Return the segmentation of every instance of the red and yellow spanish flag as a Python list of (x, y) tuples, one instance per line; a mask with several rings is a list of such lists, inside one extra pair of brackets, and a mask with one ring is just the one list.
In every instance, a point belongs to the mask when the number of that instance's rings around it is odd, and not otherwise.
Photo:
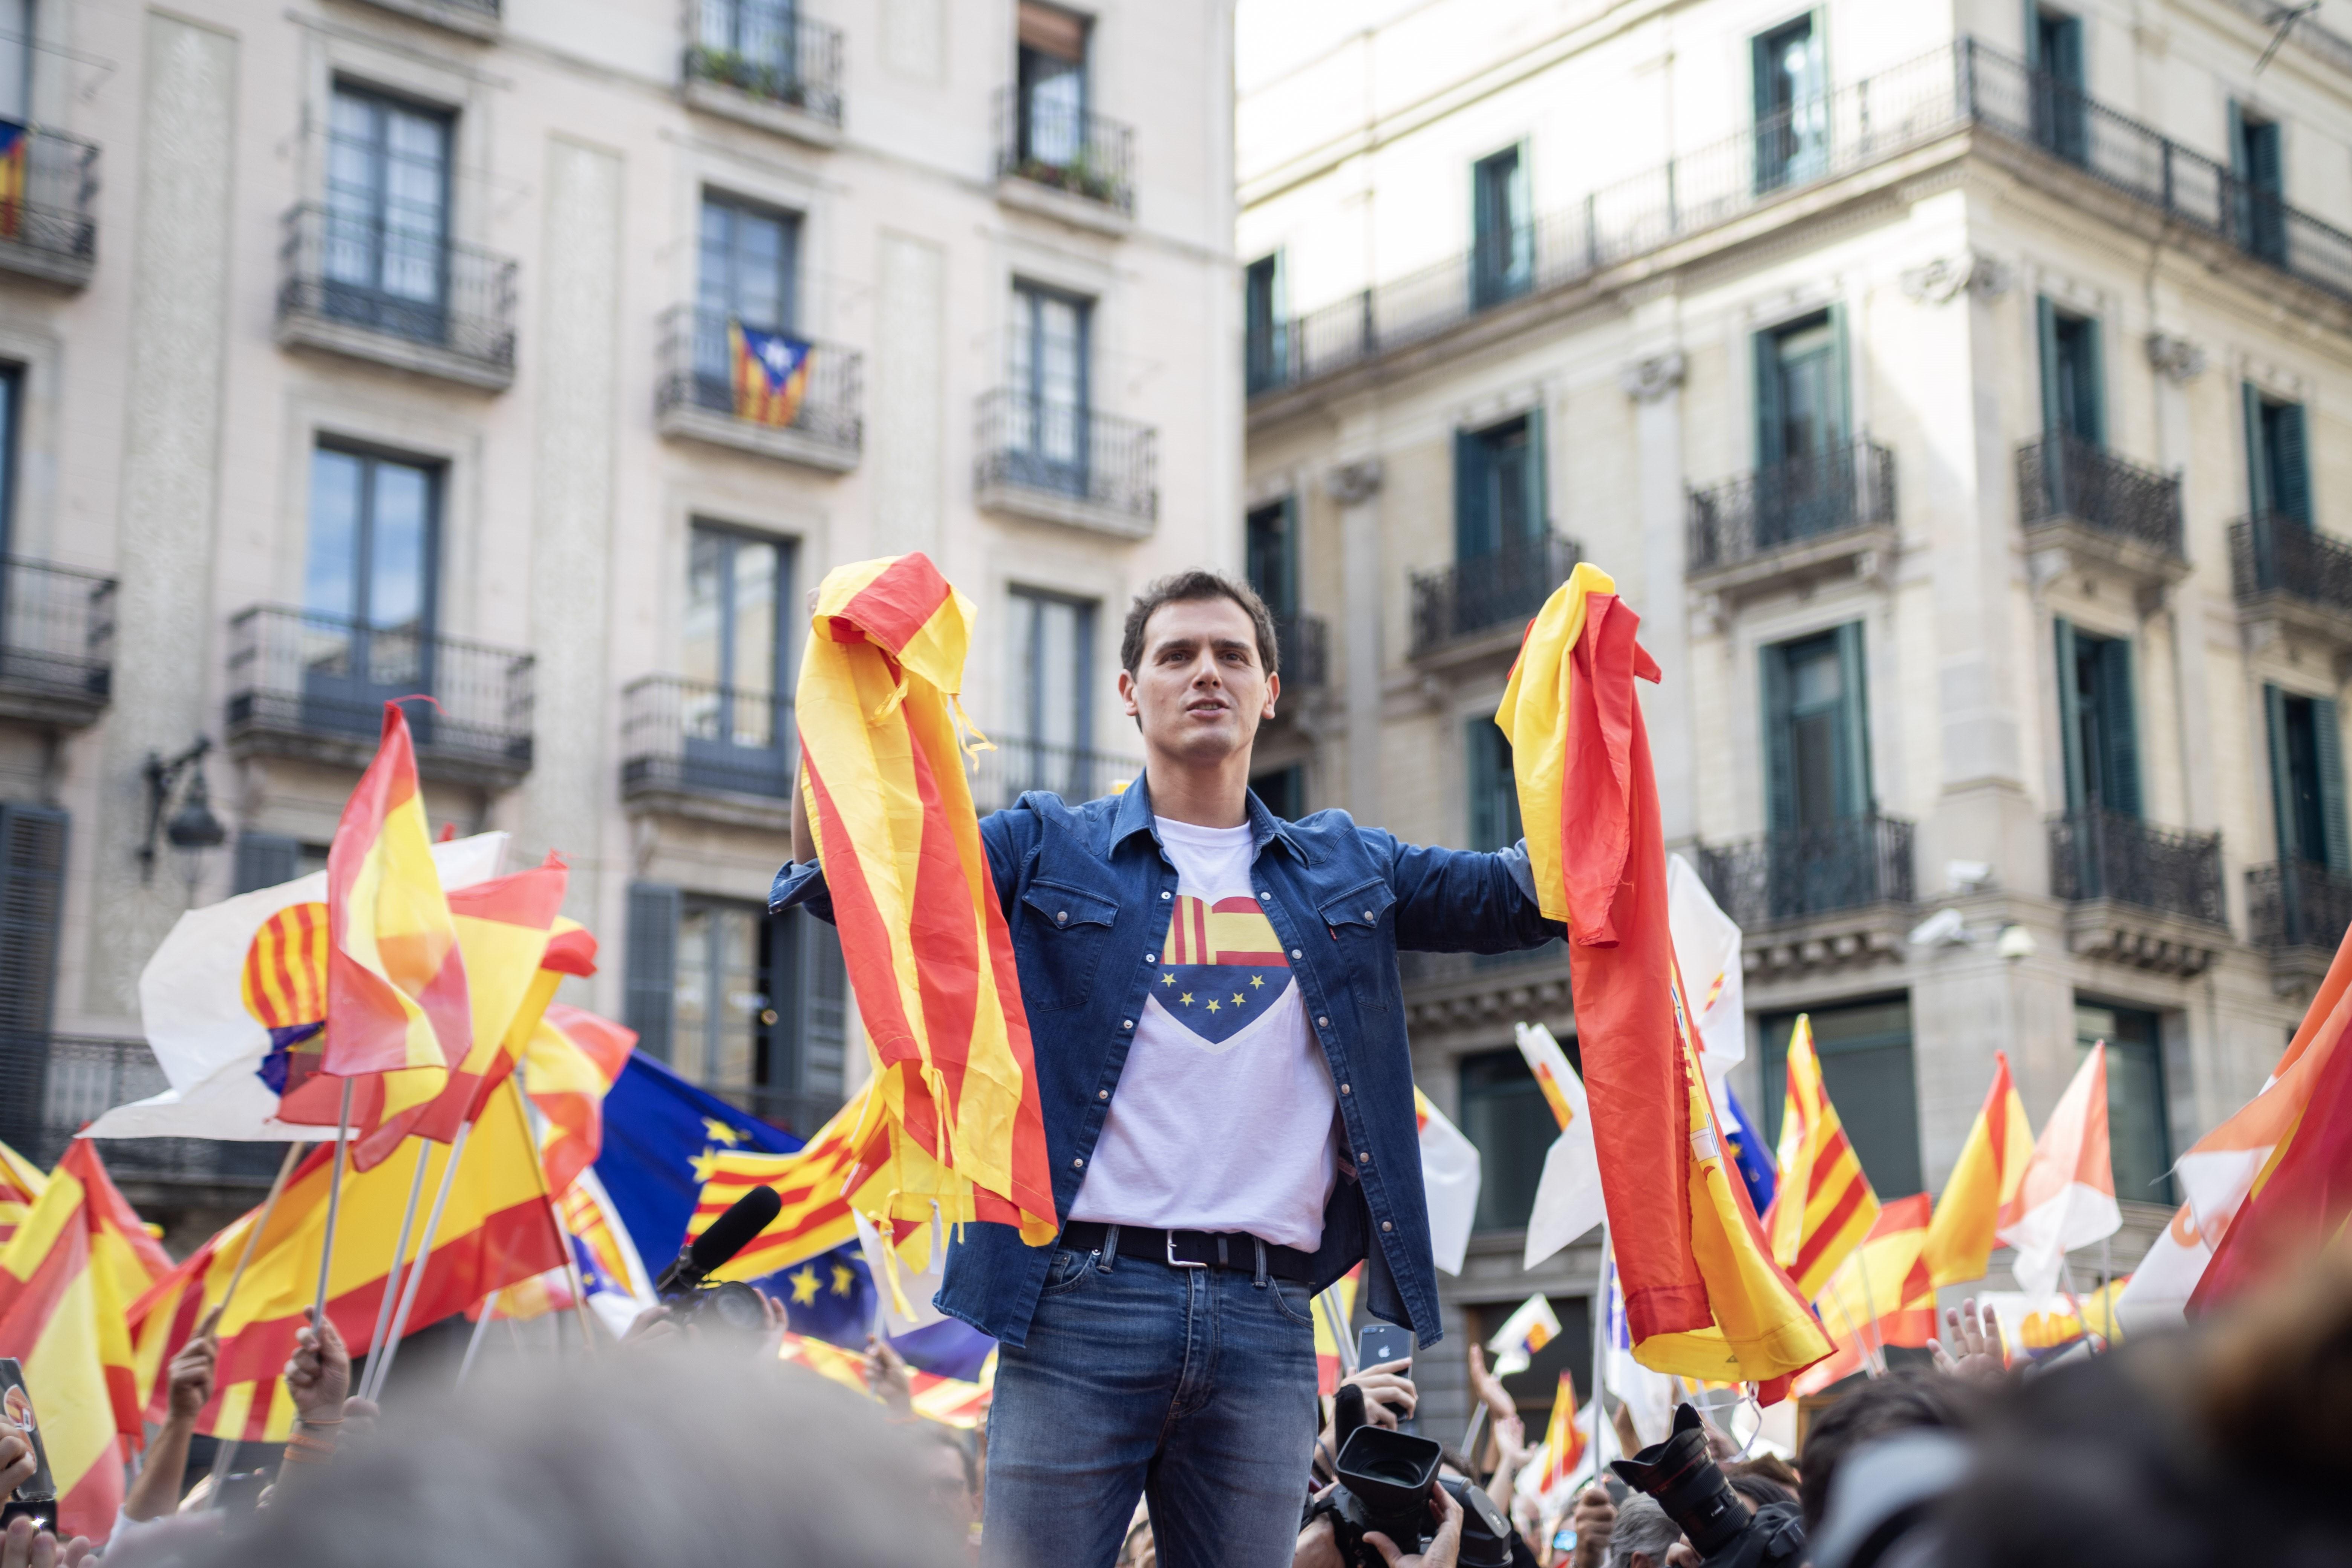
[(0, 1355), (20, 1360), (56, 1482), (63, 1531), (104, 1542), (124, 1494), (124, 1461), (144, 1441), (136, 1372), (126, 1315), (131, 1303), (173, 1266), (109, 1177), (91, 1140), (76, 1138), (0, 1257)]
[[(1029, 1244), (1044, 1246), (1058, 1230), (1031, 1045), (1009, 934), (981, 842), (965, 770), (960, 691), (973, 609), (918, 552), (837, 568), (823, 583), (796, 697), (810, 817), (838, 924), (846, 966), (877, 1066), (877, 1118), (892, 1139), (971, 1184), (978, 1218), (1017, 1225)], [(868, 1187), (867, 1217), (929, 1220), (929, 1195)]]
[[(383, 1074), (379, 1121), (430, 1102), (446, 1086), (451, 1068), (466, 1059), (473, 1031), (467, 977), (452, 913), (435, 867), (408, 723), (396, 703), (386, 702), (379, 750), (345, 807), (329, 853), (326, 1026), (314, 1078), (287, 1086), (278, 1112), (281, 1120), (329, 1126), (339, 1121), (341, 1079)], [(364, 1171), (387, 1151), (353, 1148), (353, 1163)]]
[(1869, 1365), (1885, 1345), (1923, 1348), (1936, 1338), (1936, 1298), (1923, 1248), (1928, 1237), (1931, 1199), (1924, 1192), (1885, 1205), (1863, 1242), (1848, 1254), (1815, 1302), (1822, 1323), (1838, 1343), (1832, 1356), (1808, 1369), (1795, 1381), (1791, 1390), (1801, 1396), (1816, 1392)]
[(1742, 1182), (1727, 1162), (1726, 1137), (1697, 1062), (1698, 1043), (1669, 934), (1664, 858), (1652, 763), (1634, 680), (1658, 679), (1658, 668), (1634, 639), (1639, 619), (1617, 596), (1608, 574), (1580, 563), (1530, 625), (1496, 720), (1513, 745), (1519, 801), (1542, 913), (1568, 926), (1587, 1100), (1636, 1361), (1655, 1370), (1708, 1381), (1754, 1381), (1766, 1400), (1780, 1397), (1782, 1380), (1831, 1350), (1806, 1299), (1774, 1260)]
[(1313, 1328), (1319, 1396), (1335, 1394), (1344, 1376), (1339, 1334), (1345, 1333), (1352, 1320), (1361, 1268), (1360, 1263), (1331, 1285), (1313, 1304)]
[(1764, 1219), (1776, 1258), (1802, 1289), (1817, 1296), (1838, 1268), (1876, 1223), (1881, 1208), (1826, 1090), (1811, 1040), (1809, 1016), (1800, 1015), (1793, 1026), (1785, 1061), (1786, 1090), (1777, 1159), (1781, 1176), (1775, 1198)]
[(1577, 1423), (1578, 1397), (1570, 1371), (1561, 1370), (1545, 1437), (1545, 1461), (1538, 1477), (1537, 1490), (1539, 1496), (1552, 1494), (1578, 1474), (1585, 1458), (1588, 1441), (1584, 1431)]
[(2015, 1200), (2032, 1155), (2034, 1141), (2004, 1052), (1996, 1052), (1993, 1082), (1935, 1208), (1923, 1251), (1934, 1284), (1939, 1287), (1984, 1278), (1995, 1243), (1996, 1224), (2004, 1206)]
[(602, 1147), (602, 1102), (625, 1067), (636, 1042), (635, 1031), (564, 1003), (549, 1005), (523, 1050), (524, 1090), (545, 1121), (540, 1153), (550, 1193), (567, 1194), (578, 1173), (596, 1160)]
[(47, 1183), (43, 1172), (4, 1142), (0, 1142), (0, 1249), (4, 1251), (24, 1216), (38, 1200)]

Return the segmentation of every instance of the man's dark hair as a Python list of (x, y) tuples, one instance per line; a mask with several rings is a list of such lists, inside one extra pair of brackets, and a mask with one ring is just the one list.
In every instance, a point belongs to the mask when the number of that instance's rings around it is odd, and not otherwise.
[(962, 1467), (966, 1492), (976, 1499), (981, 1493), (981, 1480), (974, 1446), (964, 1434), (951, 1427), (927, 1422), (922, 1426), (922, 1436), (952, 1450), (958, 1457)]
[(1798, 1463), (1805, 1526), (1809, 1535), (1820, 1528), (1838, 1464), (1848, 1453), (1874, 1440), (1916, 1428), (1958, 1429), (1969, 1424), (1964, 1391), (1947, 1374), (1899, 1368), (1886, 1376), (1861, 1383), (1811, 1419)]
[(1277, 637), (1271, 612), (1261, 596), (1252, 588), (1209, 569), (1193, 569), (1164, 576), (1150, 582), (1131, 603), (1124, 626), (1120, 653), (1121, 668), (1130, 675), (1137, 672), (1144, 653), (1146, 626), (1152, 613), (1168, 604), (1225, 598), (1241, 606), (1252, 620), (1261, 664), (1269, 676), (1279, 673)]

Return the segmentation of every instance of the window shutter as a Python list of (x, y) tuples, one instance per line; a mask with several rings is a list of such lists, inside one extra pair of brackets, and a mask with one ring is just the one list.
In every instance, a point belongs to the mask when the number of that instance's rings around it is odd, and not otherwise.
[(1506, 220), (1509, 226), (1507, 241), (1510, 276), (1515, 288), (1524, 288), (1532, 280), (1533, 247), (1528, 161), (1524, 144), (1512, 155), (1507, 184)]
[(1846, 312), (1842, 305), (1832, 304), (1827, 312), (1832, 331), (1833, 353), (1831, 370), (1833, 378), (1828, 425), (1831, 448), (1842, 447), (1852, 437), (1848, 332)]
[(2141, 807), (2137, 752), (2135, 689), (2132, 675), (2132, 644), (2125, 638), (2105, 642), (2100, 647), (2096, 672), (2101, 736), (2105, 753), (2101, 763), (2109, 809), (2128, 816), (2139, 817)]
[(2079, 689), (2078, 654), (2074, 629), (2071, 623), (2060, 617), (2054, 620), (2056, 671), (2066, 810), (2070, 816), (2082, 814), (2087, 805), (2088, 789), (2082, 742), (2082, 713)]
[(62, 907), (68, 816), (59, 809), (36, 805), (0, 802), (0, 1047), (47, 1037), (52, 1024), (57, 950)]
[(299, 875), (300, 841), (288, 836), (246, 831), (238, 835), (235, 852), (234, 891), (239, 894), (290, 882)]
[(2277, 405), (2273, 411), (2277, 447), (2272, 454), (2273, 508), (2307, 527), (2313, 522), (2304, 408), (2300, 404)]
[(1786, 648), (1779, 645), (1759, 649), (1765, 719), (1768, 826), (1775, 831), (1798, 826), (1794, 785), (1793, 733)]
[(2251, 383), (2242, 383), (2242, 393), (2250, 512), (2260, 514), (2273, 510), (2273, 502), (2269, 481), (2269, 459), (2262, 416), (2262, 400), (2257, 388)]
[(2278, 859), (2284, 866), (2298, 858), (2301, 853), (2294, 810), (2293, 768), (2289, 751), (2284, 694), (2277, 686), (2266, 683), (2263, 688)]
[(1754, 335), (1756, 389), (1756, 455), (1759, 468), (1775, 468), (1789, 456), (1785, 449), (1786, 435), (1779, 334), (1766, 331)]
[(1528, 541), (1540, 541), (1549, 532), (1550, 516), (1548, 504), (1548, 468), (1546, 451), (1546, 423), (1543, 405), (1539, 402), (1526, 414), (1527, 456), (1521, 468), (1526, 488), (1524, 514)]
[(1869, 750), (1869, 728), (1863, 622), (1850, 622), (1837, 627), (1836, 637), (1841, 679), (1839, 803), (1841, 816), (1853, 816), (1875, 811)]
[[(2345, 786), (2341, 741), (2336, 703), (2329, 699), (2313, 699), (2325, 863), (2331, 871), (2341, 873), (2352, 871), (2352, 845), (2347, 845)], [(2306, 848), (2305, 853), (2312, 858), (2320, 858)]]
[(2083, 322), (2085, 363), (2082, 366), (2077, 389), (2079, 405), (2077, 434), (2093, 447), (2105, 447), (2104, 395), (2104, 358), (2100, 322), (2095, 317)]
[(1494, 546), (1493, 521), (1486, 515), (1486, 454), (1484, 445), (1472, 431), (1456, 430), (1454, 439), (1455, 515), (1456, 557), (1458, 561), (1473, 560), (1493, 552)]
[(2037, 311), (2043, 424), (2045, 433), (2063, 430), (2063, 423), (2055, 313), (2053, 304), (2045, 296), (2037, 299)]
[(803, 914), (799, 933), (802, 954), (801, 1052), (802, 1093), (839, 1099), (845, 1091), (845, 971), (836, 927), (814, 916)]
[(680, 909), (679, 891), (675, 886), (642, 881), (630, 884), (627, 900), (627, 944), (625, 1022), (638, 1034), (638, 1047), (659, 1060), (668, 1061), (672, 1056), (676, 987), (676, 956)]

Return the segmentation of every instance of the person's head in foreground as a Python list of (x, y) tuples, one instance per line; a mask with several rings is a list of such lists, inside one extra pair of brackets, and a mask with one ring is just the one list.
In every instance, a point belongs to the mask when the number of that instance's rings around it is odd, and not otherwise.
[(413, 1568), (421, 1563), (495, 1563), (500, 1568), (647, 1568), (647, 1564), (761, 1564), (782, 1568), (908, 1568), (961, 1561), (963, 1530), (916, 1479), (933, 1467), (919, 1433), (890, 1426), (877, 1405), (792, 1367), (757, 1368), (682, 1349), (478, 1375), (455, 1395), (390, 1414), (370, 1441), (339, 1456), (315, 1483), (258, 1512), (218, 1543), (208, 1568)]

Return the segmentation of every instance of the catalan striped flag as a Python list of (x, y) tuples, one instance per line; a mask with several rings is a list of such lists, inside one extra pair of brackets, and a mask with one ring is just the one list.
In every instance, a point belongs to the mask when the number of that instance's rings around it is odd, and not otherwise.
[[(876, 1063), (877, 1116), (893, 1142), (970, 1182), (978, 1218), (1017, 1225), (1029, 1245), (1045, 1246), (1058, 1230), (1030, 1037), (1008, 930), (982, 849), (965, 771), (959, 694), (973, 610), (921, 553), (842, 566), (824, 580), (797, 691), (810, 817), (840, 931), (846, 966)], [(860, 1207), (871, 1217), (929, 1220), (930, 1194), (880, 1187)]]
[(1816, 1296), (1879, 1217), (1880, 1205), (1826, 1091), (1811, 1036), (1809, 1016), (1798, 1016), (1785, 1057), (1786, 1089), (1777, 1161), (1780, 1176), (1775, 1200), (1764, 1221), (1776, 1259), (1808, 1296)]
[(802, 1150), (790, 1153), (717, 1152), (699, 1159), (703, 1184), (687, 1235), (698, 1237), (747, 1192), (757, 1186), (773, 1187), (783, 1204), (776, 1219), (715, 1273), (717, 1278), (747, 1280), (763, 1278), (858, 1239), (849, 1196), (862, 1168), (887, 1158), (888, 1142), (874, 1106), (871, 1082), (838, 1111)]
[(550, 1192), (567, 1194), (577, 1176), (595, 1160), (602, 1148), (602, 1102), (635, 1049), (636, 1032), (583, 1010), (561, 1003), (548, 1005), (523, 1050), (524, 1089), (545, 1121), (541, 1140), (541, 1160)]
[(1588, 1443), (1586, 1433), (1577, 1421), (1578, 1399), (1571, 1371), (1564, 1368), (1559, 1374), (1553, 1405), (1547, 1426), (1544, 1463), (1538, 1478), (1537, 1492), (1540, 1497), (1556, 1493), (1579, 1473), (1586, 1455)]
[[(408, 722), (396, 703), (386, 702), (379, 749), (344, 809), (329, 853), (327, 1005), (315, 1079), (299, 1089), (289, 1081), (280, 1098), (280, 1119), (331, 1126), (338, 1121), (341, 1084), (325, 1081), (383, 1073), (381, 1118), (388, 1119), (436, 1099), (469, 1050), (473, 1021), (457, 931), (434, 860)], [(354, 1148), (353, 1165), (364, 1170), (389, 1151), (375, 1150), (373, 1160)]]
[(911, 1402), (917, 1415), (961, 1430), (971, 1430), (985, 1422), (992, 1399), (996, 1360), (992, 1351), (976, 1381), (951, 1378), (916, 1369), (910, 1373)]
[(4, 1250), (25, 1215), (39, 1199), (47, 1179), (38, 1167), (0, 1142), (0, 1250)]
[(20, 236), (27, 192), (27, 163), (30, 137), (27, 126), (0, 121), (0, 238), (16, 239)]
[(779, 1347), (779, 1361), (799, 1365), (864, 1395), (870, 1393), (866, 1379), (866, 1359), (862, 1352), (808, 1336), (788, 1332), (783, 1335)]
[(729, 326), (729, 349), (735, 417), (747, 421), (778, 427), (790, 426), (798, 416), (809, 380), (813, 345), (783, 333), (753, 330), (731, 320)]
[(2000, 1211), (2016, 1198), (2033, 1152), (2034, 1140), (2004, 1051), (1996, 1051), (1993, 1080), (1935, 1208), (1923, 1252), (1934, 1283), (1938, 1287), (1976, 1280), (1986, 1276)]
[(1735, 1168), (1700, 1064), (1698, 1032), (1671, 942), (1665, 860), (1652, 761), (1634, 682), (1660, 673), (1635, 639), (1639, 618), (1617, 597), (1612, 579), (1589, 563), (1580, 564), (1530, 623), (1496, 718), (1513, 748), (1519, 805), (1542, 913), (1567, 925), (1585, 1087), (1610, 1228), (1622, 1276), (1635, 1359), (1657, 1371), (1711, 1381), (1754, 1381), (1768, 1402), (1781, 1396), (1780, 1381), (1831, 1350), (1805, 1296), (1776, 1263)]
[(136, 1370), (126, 1313), (131, 1301), (171, 1270), (171, 1262), (111, 1182), (90, 1139), (75, 1139), (0, 1257), (0, 1355), (20, 1360), (57, 1484), (62, 1531), (104, 1542), (124, 1494), (124, 1461), (143, 1441)]
[(1935, 1339), (1936, 1296), (1923, 1248), (1929, 1234), (1931, 1198), (1924, 1192), (1884, 1205), (1867, 1236), (1842, 1262), (1815, 1302), (1822, 1322), (1838, 1344), (1830, 1357), (1801, 1373), (1791, 1387), (1800, 1396), (1817, 1392), (1881, 1359), (1885, 1345), (1923, 1348)]

